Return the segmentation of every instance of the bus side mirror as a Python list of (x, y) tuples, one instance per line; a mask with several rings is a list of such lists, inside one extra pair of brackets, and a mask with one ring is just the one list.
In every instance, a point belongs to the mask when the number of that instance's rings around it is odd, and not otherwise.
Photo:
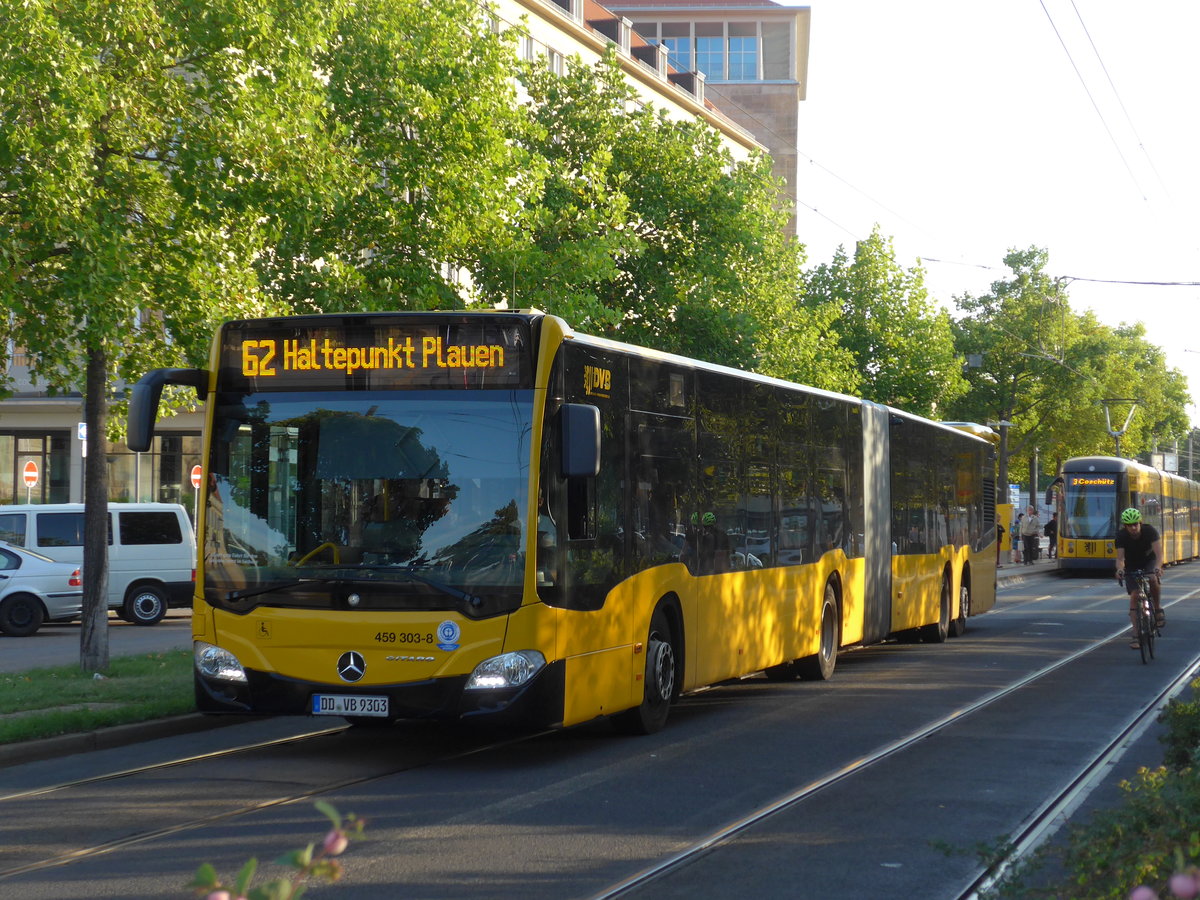
[(148, 452), (151, 446), (159, 402), (163, 388), (167, 383), (195, 387), (201, 401), (207, 397), (209, 375), (208, 370), (167, 368), (149, 371), (133, 386), (127, 422), (127, 445), (132, 452)]
[(560, 408), (559, 419), (561, 446), (561, 475), (565, 477), (595, 477), (600, 471), (600, 410), (593, 405), (567, 403)]

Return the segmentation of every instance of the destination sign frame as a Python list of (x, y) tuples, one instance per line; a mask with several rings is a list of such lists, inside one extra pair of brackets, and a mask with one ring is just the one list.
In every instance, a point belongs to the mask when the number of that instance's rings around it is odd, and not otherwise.
[(534, 372), (530, 323), (518, 317), (456, 316), (384, 316), (304, 317), (229, 323), (222, 330), (219, 373), (220, 390), (266, 391), (335, 390), (517, 389), (531, 387)]

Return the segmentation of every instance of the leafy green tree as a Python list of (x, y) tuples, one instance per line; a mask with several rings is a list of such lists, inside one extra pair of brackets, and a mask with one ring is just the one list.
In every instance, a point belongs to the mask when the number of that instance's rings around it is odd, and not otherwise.
[(929, 298), (920, 266), (906, 271), (896, 262), (891, 240), (882, 236), (877, 226), (868, 239), (858, 242), (852, 260), (841, 247), (829, 264), (821, 264), (807, 274), (807, 304), (833, 304), (841, 311), (837, 326), (839, 345), (852, 356), (861, 378), (860, 391), (865, 397), (925, 416), (945, 419), (944, 412), (967, 388), (955, 348), (950, 316)]
[[(1186, 433), (1186, 386), (1179, 372), (1167, 369), (1161, 349), (1147, 343), (1142, 325), (1111, 328), (1100, 323), (1090, 311), (1079, 315), (1071, 309), (1065, 283), (1046, 274), (1048, 255), (1044, 249), (1012, 250), (1004, 257), (1013, 277), (995, 282), (987, 295), (956, 298), (962, 316), (955, 322), (956, 344), (961, 354), (982, 364), (968, 369), (969, 390), (952, 408), (956, 417), (981, 421), (1009, 421), (1001, 451), (1002, 477), (1014, 463), (1022, 468), (1038, 453), (1040, 472), (1053, 472), (1053, 462), (1072, 456), (1092, 454), (1111, 455), (1115, 450), (1103, 401), (1138, 400), (1138, 407), (1121, 444), (1122, 455), (1129, 456), (1150, 448), (1155, 439)], [(1125, 402), (1108, 404), (1112, 428), (1120, 429), (1131, 406)]]
[(700, 122), (674, 122), (659, 110), (638, 104), (612, 53), (592, 68), (575, 63), (564, 76), (535, 64), (523, 73), (531, 120), (521, 144), (546, 165), (540, 193), (531, 195), (507, 243), (484, 257), (475, 274), (485, 296), (506, 300), (511, 306), (536, 306), (562, 316), (582, 330), (672, 352), (841, 389), (852, 376), (847, 357), (835, 352), (823, 360), (817, 350), (829, 324), (829, 314), (797, 306), (802, 250), (784, 235), (781, 193), (763, 156), (736, 163), (713, 130)]
[[(513, 172), (527, 170), (510, 133), (517, 121), (509, 51), (474, 3), (365, 0), (217, 0), (197, 5), (155, 0), (0, 1), (0, 291), (7, 312), (0, 336), (31, 352), (34, 376), (58, 392), (84, 386), (89, 460), (103, 460), (112, 387), (158, 365), (203, 364), (214, 327), (220, 319), (276, 313), (452, 304), (452, 270), (507, 228), (516, 208)], [(85, 477), (85, 613), (80, 665), (94, 671), (107, 665), (106, 466), (91, 465)]]

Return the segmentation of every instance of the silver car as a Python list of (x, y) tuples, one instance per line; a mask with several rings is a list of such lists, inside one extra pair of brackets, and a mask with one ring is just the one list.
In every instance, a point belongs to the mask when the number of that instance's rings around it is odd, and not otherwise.
[(80, 568), (70, 563), (57, 562), (41, 554), (0, 541), (0, 632), (11, 636), (22, 637), (34, 634), (45, 621), (68, 621), (80, 617), (82, 612), (82, 582)]

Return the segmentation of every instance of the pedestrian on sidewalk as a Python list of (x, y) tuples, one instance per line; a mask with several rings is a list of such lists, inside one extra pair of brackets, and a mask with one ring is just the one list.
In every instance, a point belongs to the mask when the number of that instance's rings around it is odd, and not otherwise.
[(1041, 532), (1041, 524), (1035, 506), (1029, 505), (1021, 523), (1020, 534), (1024, 545), (1023, 552), (1025, 565), (1033, 565), (1038, 553), (1038, 545)]
[(1043, 531), (1048, 540), (1047, 553), (1048, 559), (1052, 559), (1056, 558), (1058, 525), (1057, 520), (1057, 512), (1053, 512), (1050, 519), (1044, 526)]
[(1012, 560), (1014, 564), (1021, 562), (1021, 546), (1022, 540), (1020, 531), (1024, 514), (1019, 512), (1016, 519), (1011, 527), (1010, 536), (1010, 540), (1012, 552)]

